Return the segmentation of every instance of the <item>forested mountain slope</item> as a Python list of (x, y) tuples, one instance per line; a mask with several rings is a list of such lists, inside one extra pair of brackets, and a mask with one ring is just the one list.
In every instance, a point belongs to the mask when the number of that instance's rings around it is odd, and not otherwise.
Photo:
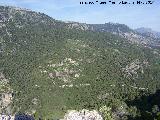
[[(140, 44), (131, 43), (123, 37), (106, 32), (100, 32), (89, 30), (84, 30), (72, 28), (68, 28), (68, 24), (54, 19), (44, 14), (18, 8), (0, 6), (0, 73), (1, 103), (1, 113), (10, 114), (14, 114), (20, 112), (34, 115), (35, 118), (50, 119), (62, 118), (67, 110), (83, 110), (81, 109), (96, 110), (102, 112), (104, 120), (108, 118), (113, 119), (126, 119), (130, 117), (134, 119), (135, 116), (141, 116), (146, 117), (145, 114), (141, 114), (140, 109), (135, 106), (130, 106), (127, 101), (132, 101), (136, 98), (156, 92), (160, 87), (160, 52), (158, 49), (148, 48)], [(152, 111), (145, 111), (147, 116), (149, 114), (153, 119), (157, 117)], [(159, 103), (154, 104), (160, 107)], [(106, 107), (109, 108), (107, 112)]]

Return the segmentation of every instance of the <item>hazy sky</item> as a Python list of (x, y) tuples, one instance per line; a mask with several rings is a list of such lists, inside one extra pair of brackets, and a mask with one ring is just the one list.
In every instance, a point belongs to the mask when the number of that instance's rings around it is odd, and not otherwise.
[[(132, 28), (144, 27), (148, 27), (154, 29), (152, 30), (160, 31), (160, 0), (153, 0), (154, 2), (151, 6), (150, 4), (140, 5), (122, 5), (116, 4), (118, 5), (113, 5), (107, 1), (110, 1), (108, 0), (99, 0), (99, 2), (107, 2), (107, 4), (105, 5), (96, 4), (92, 5), (80, 5), (80, 1), (91, 1), (95, 2), (97, 0), (0, 0), (0, 5), (10, 5), (25, 8), (27, 8), (35, 11), (42, 12), (54, 18), (55, 19), (66, 21), (74, 21), (86, 23), (103, 24), (109, 22), (113, 22), (125, 24)], [(136, 0), (127, 0), (125, 1), (131, 2), (138, 1)], [(110, 0), (117, 2), (123, 0)], [(147, 2), (149, 0), (140, 0), (143, 2)]]

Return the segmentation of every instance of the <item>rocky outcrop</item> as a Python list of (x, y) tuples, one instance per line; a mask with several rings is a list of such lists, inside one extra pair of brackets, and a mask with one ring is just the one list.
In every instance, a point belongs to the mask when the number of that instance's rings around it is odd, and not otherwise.
[(60, 120), (103, 120), (102, 116), (99, 114), (100, 113), (95, 110), (91, 111), (84, 109), (80, 111), (72, 110), (68, 111), (64, 117), (65, 118)]
[(6, 114), (10, 114), (11, 112), (11, 105), (13, 97), (12, 95), (13, 91), (11, 89), (9, 84), (9, 80), (5, 78), (4, 74), (2, 73), (0, 73), (0, 113), (3, 114), (1, 113)]
[(144, 68), (148, 66), (148, 62), (144, 60), (142, 63), (139, 59), (137, 59), (135, 60), (124, 68), (122, 68), (123, 73), (124, 71), (124, 76), (127, 77), (131, 77), (135, 76), (138, 77), (138, 70), (140, 70), (143, 75), (144, 71)]

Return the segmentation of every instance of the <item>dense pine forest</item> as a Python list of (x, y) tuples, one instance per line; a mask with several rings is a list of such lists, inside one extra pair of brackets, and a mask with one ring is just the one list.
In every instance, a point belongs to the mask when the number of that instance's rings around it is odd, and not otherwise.
[[(68, 110), (80, 110), (85, 109), (92, 110), (96, 110), (100, 112), (104, 120), (160, 120), (160, 49), (151, 47), (128, 41), (128, 39), (117, 34), (113, 34), (110, 32), (106, 32), (78, 29), (69, 27), (68, 23), (56, 20), (42, 13), (38, 13), (28, 10), (12, 7), (0, 6), (0, 83), (1, 105), (0, 112), (7, 114), (19, 114), (23, 113), (32, 115), (37, 120), (50, 119), (48, 120), (62, 119), (65, 114)], [(11, 101), (7, 104), (2, 96), (7, 94), (11, 95)], [(121, 25), (119, 27), (124, 29), (120, 32), (128, 31), (128, 27)], [(116, 29), (114, 25), (107, 29)]]

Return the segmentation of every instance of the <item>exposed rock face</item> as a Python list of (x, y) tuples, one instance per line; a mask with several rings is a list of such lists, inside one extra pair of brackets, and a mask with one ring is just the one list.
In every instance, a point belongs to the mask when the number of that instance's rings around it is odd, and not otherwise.
[(73, 110), (68, 111), (68, 113), (63, 117), (65, 118), (61, 120), (103, 120), (102, 116), (95, 110), (91, 111), (83, 109), (84, 110), (79, 111)]
[(66, 26), (70, 29), (74, 29), (73, 28), (75, 29), (84, 30), (89, 30), (90, 28), (88, 27), (90, 26), (85, 23), (72, 22), (70, 23)]
[(74, 60), (71, 58), (66, 58), (62, 61), (57, 63), (52, 63), (52, 61), (47, 62), (50, 63), (47, 66), (43, 67), (39, 66), (40, 70), (41, 73), (43, 74), (47, 73), (50, 79), (51, 78), (56, 78), (65, 82), (66, 83), (68, 83), (72, 81), (72, 80), (80, 77), (80, 74), (81, 70), (76, 66), (80, 66), (79, 65), (78, 61)]
[(141, 62), (139, 61), (141, 60), (137, 59), (135, 60), (124, 68), (122, 68), (122, 70), (125, 74), (126, 77), (130, 77), (128, 76), (133, 77), (133, 75), (136, 75), (138, 78), (138, 72), (136, 71), (141, 70), (141, 73), (144, 73), (143, 69), (145, 69), (143, 68), (148, 66), (148, 62), (146, 61)]
[(6, 107), (11, 103), (12, 99), (12, 94), (10, 93), (2, 93), (1, 102), (0, 101), (2, 108), (5, 107)]
[(0, 114), (3, 114), (1, 113), (6, 114), (10, 114), (11, 112), (11, 107), (10, 109), (12, 101), (13, 98), (12, 93), (13, 93), (8, 82), (9, 82), (9, 80), (5, 78), (4, 74), (0, 72)]

